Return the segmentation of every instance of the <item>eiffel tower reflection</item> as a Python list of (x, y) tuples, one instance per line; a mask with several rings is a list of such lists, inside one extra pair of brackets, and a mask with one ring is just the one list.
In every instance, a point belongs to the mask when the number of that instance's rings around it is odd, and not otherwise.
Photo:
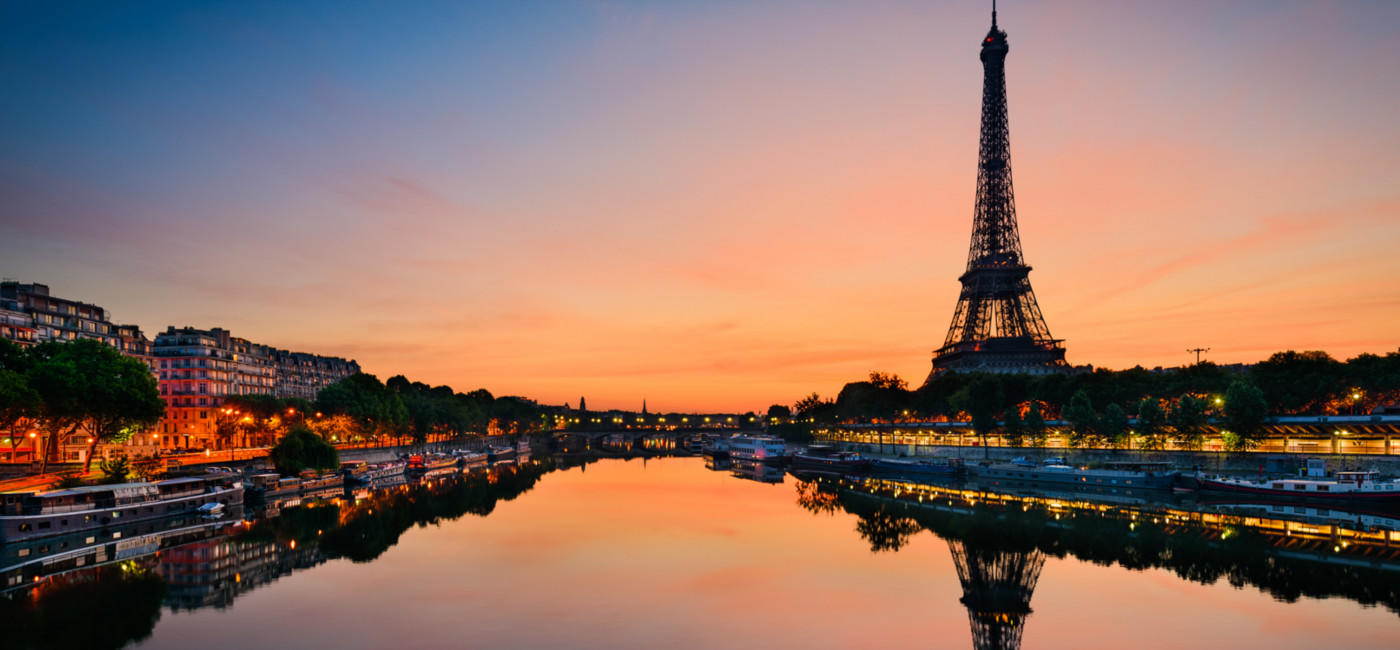
[(1020, 647), (1026, 617), (1032, 612), (1029, 603), (1046, 558), (1040, 550), (1010, 550), (980, 547), (964, 541), (948, 540), (949, 545), (964, 595), (961, 600), (968, 610), (974, 648), (978, 650), (1012, 650)]

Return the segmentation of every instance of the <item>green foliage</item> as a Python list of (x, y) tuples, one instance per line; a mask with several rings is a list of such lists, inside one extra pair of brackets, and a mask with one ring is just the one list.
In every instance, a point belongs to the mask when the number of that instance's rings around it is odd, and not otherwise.
[(1071, 446), (1078, 446), (1092, 442), (1097, 438), (1099, 430), (1099, 420), (1086, 391), (1081, 389), (1074, 394), (1064, 410), (1063, 417), (1073, 426), (1070, 440)]
[(40, 394), (30, 385), (28, 372), (33, 362), (24, 349), (7, 340), (0, 339), (0, 429), (9, 430), (21, 420), (38, 416), (41, 404)]
[(896, 516), (882, 508), (861, 516), (856, 525), (856, 531), (870, 544), (872, 553), (886, 551), (897, 551), (906, 545), (911, 537), (922, 529), (918, 522), (908, 517)]
[(1148, 449), (1159, 450), (1165, 447), (1166, 438), (1165, 434), (1166, 420), (1166, 414), (1157, 399), (1149, 397), (1143, 399), (1138, 406), (1137, 432), (1143, 439), (1143, 446)]
[(1259, 387), (1274, 411), (1280, 413), (1320, 412), (1327, 402), (1344, 394), (1349, 384), (1345, 367), (1326, 353), (1319, 351), (1287, 351), (1274, 354), (1267, 360), (1257, 364), (1251, 369), (1249, 376), (1252, 383)]
[(1204, 399), (1188, 395), (1180, 398), (1170, 412), (1168, 420), (1175, 431), (1177, 436), (1187, 448), (1197, 450), (1201, 448), (1204, 435), (1204, 428), (1207, 421), (1206, 411), (1207, 405)]
[[(29, 380), (43, 402), (38, 414), (49, 432), (51, 449), (56, 449), (59, 438), (83, 428), (92, 440), (90, 450), (103, 442), (119, 442), (142, 428), (154, 425), (164, 415), (164, 403), (159, 396), (156, 380), (146, 365), (122, 354), (114, 348), (96, 340), (81, 339), (68, 342), (46, 342), (33, 348), (34, 363)], [(90, 452), (84, 471), (90, 468), (92, 457)]]
[(50, 488), (55, 490), (82, 487), (86, 484), (79, 474), (71, 472), (57, 475), (50, 485)]
[(793, 406), (794, 417), (801, 419), (810, 419), (816, 422), (829, 422), (834, 420), (836, 416), (836, 406), (833, 401), (823, 400), (817, 393), (813, 392), (808, 396), (801, 399)]
[(142, 480), (151, 480), (159, 477), (163, 470), (159, 458), (148, 456), (140, 456), (130, 462), (130, 471)]
[(877, 371), (872, 371), (869, 375), (869, 383), (874, 387), (878, 389), (883, 389), (903, 391), (907, 391), (907, 382), (896, 374)]
[(306, 469), (332, 469), (340, 467), (339, 458), (335, 447), (307, 428), (302, 426), (293, 428), (269, 450), (269, 458), (277, 470), (284, 475), (294, 475)]
[(99, 483), (108, 484), (114, 484), (126, 482), (131, 469), (129, 460), (124, 456), (118, 456), (109, 460), (107, 459), (100, 461), (99, 468), (103, 475)]
[(1129, 423), (1127, 415), (1117, 403), (1107, 405), (1099, 422), (1099, 433), (1105, 440), (1115, 448), (1122, 448), (1128, 441)]
[(1009, 445), (1013, 447), (1020, 447), (1025, 443), (1026, 427), (1021, 415), (1018, 407), (1014, 406), (1007, 409), (1004, 418), (1004, 427)]
[(811, 442), (814, 438), (811, 425), (804, 423), (781, 423), (777, 424), (770, 424), (767, 428), (767, 434), (779, 437), (788, 442), (799, 443)]
[(1040, 406), (1040, 402), (1032, 400), (1025, 416), (1025, 427), (1031, 446), (1036, 447), (1043, 447), (1046, 441), (1046, 424)]
[(1267, 406), (1263, 393), (1257, 386), (1240, 381), (1231, 384), (1227, 390), (1224, 405), (1225, 425), (1234, 436), (1225, 440), (1227, 451), (1242, 451), (1257, 445), (1259, 431), (1267, 420)]

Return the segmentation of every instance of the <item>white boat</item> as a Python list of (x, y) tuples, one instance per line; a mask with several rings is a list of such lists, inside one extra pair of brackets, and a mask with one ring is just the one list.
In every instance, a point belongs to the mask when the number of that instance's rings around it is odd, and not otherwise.
[(191, 513), (212, 502), (222, 505), (242, 505), (244, 491), (236, 476), (225, 474), (211, 474), (203, 476), (173, 479), (151, 483), (143, 482), (89, 486), (29, 493), (6, 493), (0, 496), (0, 544), (106, 527), (122, 523)]
[(222, 517), (225, 509), (224, 504), (217, 502), (209, 502), (200, 506), (197, 510), (200, 515), (207, 518), (214, 519)]
[(779, 462), (785, 458), (786, 444), (781, 438), (763, 435), (739, 435), (731, 437), (728, 441), (728, 449), (731, 457), (737, 460), (760, 462)]

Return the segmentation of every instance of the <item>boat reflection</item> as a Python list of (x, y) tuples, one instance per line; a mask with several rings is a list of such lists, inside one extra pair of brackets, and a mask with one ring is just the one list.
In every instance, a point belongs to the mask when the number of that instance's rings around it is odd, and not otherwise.
[(763, 483), (778, 484), (782, 483), (786, 474), (783, 468), (753, 460), (733, 459), (728, 461), (730, 473), (735, 477)]
[[(486, 517), (498, 502), (528, 492), (544, 473), (577, 465), (548, 460), (505, 464), (479, 471), (370, 489), (348, 490), (266, 504), (256, 521), (246, 521), (240, 508), (219, 522), (181, 518), (133, 523), (139, 529), (102, 531), (109, 542), (70, 551), (60, 547), (65, 538), (46, 538), (41, 548), (15, 544), (1, 546), (6, 563), (4, 596), (0, 601), (0, 628), (7, 631), (6, 648), (119, 648), (149, 636), (160, 615), (161, 604), (177, 611), (228, 607), (243, 594), (296, 572), (340, 557), (357, 562), (370, 562), (396, 543), (403, 532), (416, 525), (455, 519), (467, 514)], [(102, 605), (74, 606), (90, 596)], [(12, 637), (9, 633), (20, 628), (34, 633)]]

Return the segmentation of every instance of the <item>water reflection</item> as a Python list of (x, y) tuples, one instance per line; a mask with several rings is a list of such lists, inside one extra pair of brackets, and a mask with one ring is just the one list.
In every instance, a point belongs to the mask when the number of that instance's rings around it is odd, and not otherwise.
[(964, 594), (961, 601), (968, 610), (974, 647), (978, 649), (1019, 649), (1025, 620), (1031, 612), (1030, 601), (1045, 561), (1045, 554), (1037, 549), (1015, 550), (982, 546), (956, 540), (948, 540), (949, 546)]
[[(1353, 513), (1293, 505), (1189, 502), (1168, 495), (1059, 493), (1018, 486), (978, 486), (797, 473), (793, 491), (755, 486), (757, 492), (780, 495), (777, 507), (789, 509), (793, 493), (799, 509), (832, 521), (853, 516), (853, 527), (840, 534), (881, 554), (906, 553), (921, 532), (930, 531), (948, 546), (975, 648), (1017, 648), (1033, 613), (1031, 600), (1048, 558), (1071, 558), (1132, 569), (1164, 568), (1185, 580), (1209, 585), (1223, 579), (1236, 587), (1253, 587), (1288, 603), (1303, 597), (1339, 597), (1400, 611), (1400, 538), (1394, 519), (1381, 513)], [(493, 514), (500, 503), (529, 492), (550, 472), (598, 461), (596, 456), (566, 454), (430, 480), (333, 495), (318, 499), (272, 503), (245, 522), (240, 513), (222, 522), (174, 520), (127, 530), (121, 542), (74, 551), (58, 548), (58, 537), (44, 541), (48, 550), (0, 547), (8, 568), (6, 598), (0, 600), (0, 626), (8, 647), (117, 648), (152, 635), (163, 605), (177, 611), (231, 608), (242, 595), (336, 558), (362, 564), (380, 559), (410, 528)], [(725, 463), (706, 467), (748, 481), (783, 483), (784, 470), (761, 464)], [(612, 459), (658, 458), (646, 452)], [(688, 465), (699, 475), (699, 458)]]
[[(487, 470), (357, 493), (329, 491), (327, 498), (270, 503), (260, 520), (211, 522), (195, 526), (181, 518), (143, 523), (145, 534), (67, 558), (57, 555), (36, 557), (8, 571), (12, 586), (0, 602), (0, 631), (5, 634), (6, 648), (119, 648), (149, 636), (159, 618), (162, 603), (175, 611), (230, 607), (239, 596), (296, 572), (338, 558), (370, 563), (397, 542), (401, 534), (413, 526), (430, 525), (467, 515), (488, 516), (499, 501), (512, 499), (530, 489), (545, 473), (573, 465), (550, 460), (497, 466)], [(21, 545), (7, 545), (6, 550), (13, 555)], [(41, 541), (45, 550), (56, 545), (48, 539)], [(11, 636), (13, 630), (26, 630), (25, 635)]]
[(1018, 648), (1030, 608), (1030, 601), (1046, 557), (1072, 557), (1102, 565), (1116, 565), (1135, 570), (1162, 568), (1193, 582), (1211, 584), (1223, 579), (1237, 588), (1252, 586), (1286, 603), (1305, 597), (1341, 597), (1400, 613), (1400, 532), (1385, 525), (1395, 520), (1379, 515), (1273, 504), (1186, 504), (1170, 497), (1157, 504), (1138, 498), (1041, 495), (972, 489), (962, 484), (926, 484), (871, 478), (803, 475), (797, 485), (798, 505), (819, 515), (840, 509), (858, 516), (856, 530), (874, 552), (899, 551), (914, 534), (926, 529), (947, 541), (962, 586), (975, 648)]

